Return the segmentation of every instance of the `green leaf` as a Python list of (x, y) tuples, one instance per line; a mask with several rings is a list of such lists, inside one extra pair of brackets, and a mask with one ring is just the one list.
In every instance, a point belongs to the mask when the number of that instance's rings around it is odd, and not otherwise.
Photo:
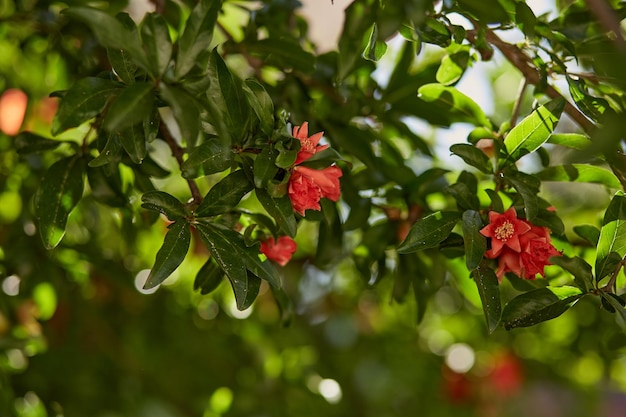
[(221, 8), (222, 4), (221, 0), (200, 0), (192, 11), (185, 25), (185, 29), (178, 42), (179, 46), (178, 53), (176, 60), (175, 77), (179, 79), (186, 75), (193, 67), (196, 63), (198, 56), (209, 48), (212, 40), (214, 27), (216, 23), (218, 14)]
[(65, 142), (56, 140), (49, 139), (31, 132), (21, 132), (14, 138), (14, 145), (18, 154), (26, 154), (40, 152), (54, 149)]
[(210, 82), (209, 88), (207, 92), (207, 98), (214, 106), (213, 110), (217, 110), (219, 113), (212, 115), (222, 121), (229, 132), (221, 132), (220, 122), (214, 126), (222, 140), (226, 137), (230, 137), (238, 143), (242, 140), (248, 123), (249, 112), (250, 108), (240, 80), (232, 74), (215, 48), (210, 55), (207, 71)]
[(575, 80), (570, 77), (567, 77), (570, 93), (578, 108), (587, 116), (596, 122), (600, 121), (603, 115), (607, 112), (613, 112), (608, 102), (604, 99), (588, 94), (584, 81)]
[(265, 209), (274, 219), (278, 225), (285, 233), (291, 237), (295, 237), (297, 228), (297, 226), (291, 202), (288, 196), (284, 196), (279, 198), (275, 198), (269, 195), (268, 191), (258, 188), (255, 190), (258, 200)]
[(61, 12), (75, 19), (82, 21), (90, 27), (100, 44), (106, 48), (128, 51), (131, 58), (140, 66), (147, 71), (149, 68), (137, 31), (129, 28), (122, 22), (106, 13), (97, 9), (85, 7), (70, 7)]
[(514, 161), (519, 159), (526, 154), (533, 152), (546, 142), (554, 130), (558, 122), (565, 105), (565, 99), (559, 98), (539, 107), (514, 127), (506, 136), (504, 142), (505, 146), (510, 158)]
[(485, 237), (479, 232), (483, 227), (482, 219), (479, 212), (474, 210), (466, 210), (462, 216), (462, 225), (467, 269), (471, 271), (477, 268), (482, 260), (487, 247), (487, 242)]
[(626, 197), (622, 191), (618, 191), (614, 196), (606, 210), (602, 224), (601, 231), (596, 253), (596, 261), (595, 268), (596, 280), (598, 281), (607, 275), (613, 272), (616, 260), (618, 261), (626, 255)]
[(64, 235), (68, 217), (70, 213), (83, 196), (85, 160), (76, 155), (59, 160), (50, 167), (44, 175), (36, 196), (35, 212), (38, 219), (40, 235), (44, 244), (47, 249), (53, 249), (59, 244)]
[(137, 124), (116, 133), (122, 146), (129, 156), (133, 163), (138, 164), (142, 163), (147, 153), (143, 127)]
[(387, 49), (387, 45), (384, 41), (379, 39), (378, 30), (378, 26), (375, 22), (372, 26), (369, 34), (367, 43), (362, 55), (364, 59), (375, 62), (379, 61), (385, 53)]
[(541, 181), (563, 181), (582, 182), (602, 184), (608, 187), (615, 188), (620, 188), (620, 182), (611, 171), (600, 167), (587, 164), (568, 164), (566, 165), (553, 166), (545, 169), (536, 174)]
[(441, 64), (436, 73), (436, 79), (440, 84), (447, 85), (453, 84), (459, 80), (467, 68), (470, 56), (468, 50), (462, 50), (457, 52), (446, 55), (442, 58)]
[(163, 191), (149, 191), (142, 195), (142, 207), (146, 209), (157, 211), (165, 215), (170, 221), (175, 221), (185, 217), (186, 215), (185, 209), (182, 203), (175, 197)]
[(510, 16), (502, 5), (496, 1), (472, 0), (459, 0), (459, 4), (462, 9), (467, 11), (480, 21), (486, 23), (494, 23), (498, 22), (505, 23), (510, 21)]
[(579, 236), (586, 240), (588, 242), (595, 247), (597, 246), (599, 241), (601, 231), (597, 227), (590, 225), (579, 225), (573, 227), (573, 231)]
[(565, 255), (553, 257), (551, 260), (552, 263), (559, 266), (573, 275), (576, 283), (581, 290), (588, 292), (594, 288), (593, 280), (592, 267), (583, 258), (579, 257), (570, 258)]
[(439, 211), (418, 220), (411, 228), (406, 238), (397, 248), (398, 253), (403, 254), (436, 247), (444, 240), (448, 237), (454, 227), (460, 218), (458, 212), (443, 212)]
[(249, 193), (254, 187), (243, 170), (236, 170), (225, 177), (211, 188), (195, 211), (196, 217), (207, 217), (214, 216), (225, 213), (233, 209), (247, 193)]
[(88, 165), (91, 167), (96, 167), (105, 165), (110, 164), (115, 164), (121, 161), (122, 157), (122, 147), (120, 143), (119, 138), (117, 134), (108, 134), (108, 138), (106, 144), (98, 156), (90, 161)]
[(160, 78), (165, 72), (169, 64), (172, 54), (173, 49), (168, 27), (164, 18), (158, 14), (154, 13), (147, 13), (143, 21), (141, 28), (141, 36), (143, 45), (147, 53), (147, 59), (150, 64), (151, 74), (156, 78)]
[(614, 313), (617, 313), (617, 320), (618, 324), (623, 331), (626, 331), (626, 310), (624, 306), (624, 302), (623, 298), (612, 293), (608, 293), (603, 291), (599, 291), (603, 301), (602, 305), (606, 307), (607, 303), (613, 311), (606, 309)]
[(524, 203), (525, 214), (526, 220), (531, 221), (538, 215), (538, 199), (537, 195), (539, 191), (540, 181), (534, 176), (517, 171), (507, 171), (504, 178), (506, 182), (512, 185), (521, 196)]
[(548, 143), (556, 144), (578, 150), (583, 150), (588, 148), (591, 144), (589, 137), (583, 134), (571, 133), (552, 133), (548, 139)]
[(119, 170), (117, 167), (110, 172), (104, 167), (90, 167), (87, 171), (87, 176), (92, 196), (100, 203), (113, 207), (125, 207), (128, 203), (128, 199), (122, 189), (122, 182)]
[(568, 286), (561, 287), (547, 287), (534, 290), (528, 292), (520, 295), (511, 300), (504, 308), (502, 314), (502, 321), (506, 329), (509, 330), (513, 328), (530, 326), (558, 317), (570, 308), (578, 299), (584, 295), (579, 288)]
[(491, 123), (481, 108), (470, 98), (456, 89), (456, 88), (436, 83), (422, 85), (418, 91), (418, 97), (427, 102), (437, 106), (432, 111), (444, 111), (449, 112), (449, 116), (455, 121), (472, 123), (478, 126), (483, 126), (491, 128)]
[(493, 172), (493, 166), (490, 159), (485, 155), (483, 151), (470, 144), (455, 144), (450, 147), (450, 151), (461, 158), (469, 165), (479, 169), (481, 171), (488, 174)]
[(270, 136), (274, 128), (274, 106), (271, 98), (263, 86), (259, 82), (254, 79), (246, 79), (243, 86), (243, 90), (246, 96), (248, 103), (256, 115), (260, 122), (260, 127), (262, 132)]
[(492, 333), (497, 327), (500, 321), (501, 313), (501, 308), (500, 293), (498, 279), (495, 273), (492, 269), (478, 268), (472, 272), (472, 276), (476, 283), (482, 304), (485, 317), (489, 333)]
[(476, 194), (470, 190), (467, 184), (460, 182), (452, 184), (445, 188), (445, 191), (450, 194), (454, 197), (457, 203), (458, 208), (462, 210), (478, 210), (480, 207), (480, 203)]
[(203, 296), (214, 291), (221, 283), (224, 276), (224, 272), (213, 258), (209, 258), (201, 268), (196, 275), (193, 286), (194, 290), (198, 291), (198, 289)]
[(119, 92), (120, 84), (116, 82), (100, 78), (91, 77), (87, 77), (76, 82), (66, 93), (60, 103), (52, 123), (52, 135), (56, 135), (70, 128), (76, 127), (89, 120), (101, 113), (109, 99)]
[(135, 83), (135, 75), (137, 71), (137, 66), (128, 52), (122, 49), (107, 48), (107, 56), (113, 70), (124, 83), (129, 85)]
[(216, 138), (208, 138), (191, 152), (187, 160), (185, 160), (181, 168), (182, 176), (187, 179), (196, 178), (203, 175), (208, 175), (224, 171), (232, 165), (233, 157), (232, 151), (228, 148), (224, 148), (220, 140)]
[(200, 116), (197, 104), (195, 98), (182, 88), (161, 83), (160, 86), (160, 93), (162, 97), (168, 104), (171, 108), (180, 130), (183, 138), (186, 142), (189, 148), (194, 148), (200, 131)]
[(108, 108), (103, 123), (103, 127), (107, 130), (112, 132), (124, 129), (141, 122), (150, 116), (152, 112), (154, 104), (154, 92), (152, 83), (139, 82), (131, 85), (121, 90), (118, 96), (113, 100)]
[(254, 42), (247, 43), (248, 50), (255, 55), (262, 57), (266, 66), (275, 66), (281, 69), (292, 69), (307, 74), (312, 73), (315, 69), (315, 56), (304, 50), (298, 40), (291, 37), (276, 38), (267, 38)]
[(222, 268), (228, 277), (233, 288), (238, 309), (243, 310), (250, 306), (255, 299), (249, 295), (254, 293), (255, 287), (258, 292), (257, 284), (247, 271), (251, 272), (253, 276), (267, 281), (272, 287), (281, 288), (277, 273), (268, 261), (262, 262), (259, 258), (259, 252), (257, 247), (246, 247), (242, 235), (218, 224), (197, 223), (196, 227), (203, 242), (213, 257)]
[(155, 287), (163, 282), (182, 263), (189, 249), (191, 239), (191, 235), (188, 221), (181, 220), (173, 223), (168, 226), (168, 231), (165, 236), (163, 244), (157, 253), (154, 265), (143, 288), (148, 289)]

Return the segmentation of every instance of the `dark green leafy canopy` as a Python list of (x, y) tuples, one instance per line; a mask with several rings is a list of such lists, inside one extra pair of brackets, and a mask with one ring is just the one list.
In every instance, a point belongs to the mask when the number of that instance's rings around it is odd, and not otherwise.
[(191, 239), (191, 235), (188, 221), (180, 220), (169, 225), (167, 233), (162, 246), (157, 253), (155, 262), (148, 277), (143, 289), (150, 289), (160, 284), (175, 271), (184, 259), (188, 251)]
[(436, 247), (449, 236), (451, 231), (458, 222), (460, 217), (459, 213), (455, 212), (436, 212), (417, 221), (411, 228), (405, 240), (397, 247), (398, 253), (407, 253)]

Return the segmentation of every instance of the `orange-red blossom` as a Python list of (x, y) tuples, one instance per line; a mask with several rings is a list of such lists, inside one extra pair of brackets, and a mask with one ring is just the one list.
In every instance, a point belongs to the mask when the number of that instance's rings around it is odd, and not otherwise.
[(266, 257), (284, 267), (290, 260), (297, 247), (295, 242), (290, 236), (280, 236), (277, 241), (272, 237), (267, 238), (266, 240), (261, 242), (260, 250)]
[(518, 219), (515, 210), (512, 206), (506, 213), (489, 212), (489, 224), (480, 230), (481, 234), (491, 239), (491, 248), (484, 254), (488, 258), (498, 260), (497, 276), (500, 281), (506, 272), (511, 272), (525, 279), (534, 279), (537, 274), (545, 276), (544, 269), (546, 265), (550, 265), (549, 257), (562, 255), (551, 243), (549, 229), (534, 225), (523, 219)]

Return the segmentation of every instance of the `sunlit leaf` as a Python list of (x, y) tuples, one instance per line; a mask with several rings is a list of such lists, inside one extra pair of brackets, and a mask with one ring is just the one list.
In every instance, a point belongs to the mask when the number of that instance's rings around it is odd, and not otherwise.
[(378, 27), (375, 22), (369, 32), (368, 40), (365, 48), (362, 55), (364, 59), (375, 62), (379, 61), (383, 56), (387, 50), (387, 46), (384, 40), (379, 39), (378, 31)]
[(607, 275), (613, 272), (616, 262), (626, 255), (626, 197), (622, 191), (618, 191), (614, 196), (606, 210), (603, 220), (601, 231), (596, 253), (595, 274), (598, 281)]
[(620, 182), (611, 171), (604, 168), (587, 164), (570, 164), (566, 165), (552, 166), (543, 170), (536, 174), (541, 181), (561, 181), (584, 182), (602, 184), (612, 188), (620, 188)]
[(455, 88), (436, 83), (423, 85), (418, 91), (418, 97), (427, 102), (435, 104), (443, 111), (447, 111), (450, 117), (455, 121), (473, 123), (480, 126), (491, 127), (491, 123), (481, 108), (470, 98)]
[(507, 151), (512, 160), (517, 160), (526, 154), (533, 152), (547, 141), (554, 130), (558, 122), (565, 105), (565, 99), (559, 98), (539, 107), (515, 126), (506, 136), (504, 142)]

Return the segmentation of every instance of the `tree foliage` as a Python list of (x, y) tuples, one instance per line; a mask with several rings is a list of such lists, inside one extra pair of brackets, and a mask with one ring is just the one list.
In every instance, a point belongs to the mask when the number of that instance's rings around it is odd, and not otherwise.
[[(625, 328), (624, 261), (626, 254), (626, 167), (623, 154), (624, 68), (626, 44), (620, 26), (625, 6), (620, 2), (575, 1), (558, 3), (558, 15), (536, 15), (526, 2), (513, 0), (355, 1), (345, 9), (345, 21), (336, 51), (317, 53), (296, 1), (233, 2), (228, 0), (170, 1), (153, 1), (154, 10), (135, 20), (124, 11), (124, 2), (107, 2), (90, 7), (77, 2), (10, 2), (0, 6), (1, 24), (16, 59), (46, 62), (42, 69), (26, 69), (37, 78), (33, 86), (22, 81), (18, 72), (0, 67), (3, 86), (29, 88), (33, 98), (49, 94), (58, 107), (50, 123), (34, 122), (17, 134), (3, 134), (0, 254), (5, 288), (18, 282), (20, 298), (35, 298), (41, 321), (46, 302), (52, 303), (50, 317), (76, 294), (76, 285), (97, 299), (141, 275), (140, 290), (184, 283), (183, 297), (232, 297), (238, 310), (275, 303), (275, 327), (293, 320), (294, 300), (307, 299), (292, 281), (311, 271), (348, 277), (361, 294), (378, 291), (412, 307), (414, 325), (426, 319), (436, 294), (450, 289), (483, 310), (485, 332), (496, 334), (556, 319), (584, 300), (602, 308), (602, 326)], [(519, 88), (502, 77), (506, 93), (491, 111), (485, 108), (461, 86), (468, 73), (494, 60), (521, 83)], [(20, 318), (24, 331), (5, 338), (20, 352), (44, 340)], [(442, 130), (461, 126), (465, 133), (444, 146)], [(0, 318), (13, 317), (18, 301), (2, 301)], [(44, 52), (15, 49), (17, 43), (45, 44)], [(167, 313), (144, 307), (162, 321)], [(55, 70), (60, 82), (45, 85)], [(230, 285), (229, 296), (220, 284), (225, 279)]]

